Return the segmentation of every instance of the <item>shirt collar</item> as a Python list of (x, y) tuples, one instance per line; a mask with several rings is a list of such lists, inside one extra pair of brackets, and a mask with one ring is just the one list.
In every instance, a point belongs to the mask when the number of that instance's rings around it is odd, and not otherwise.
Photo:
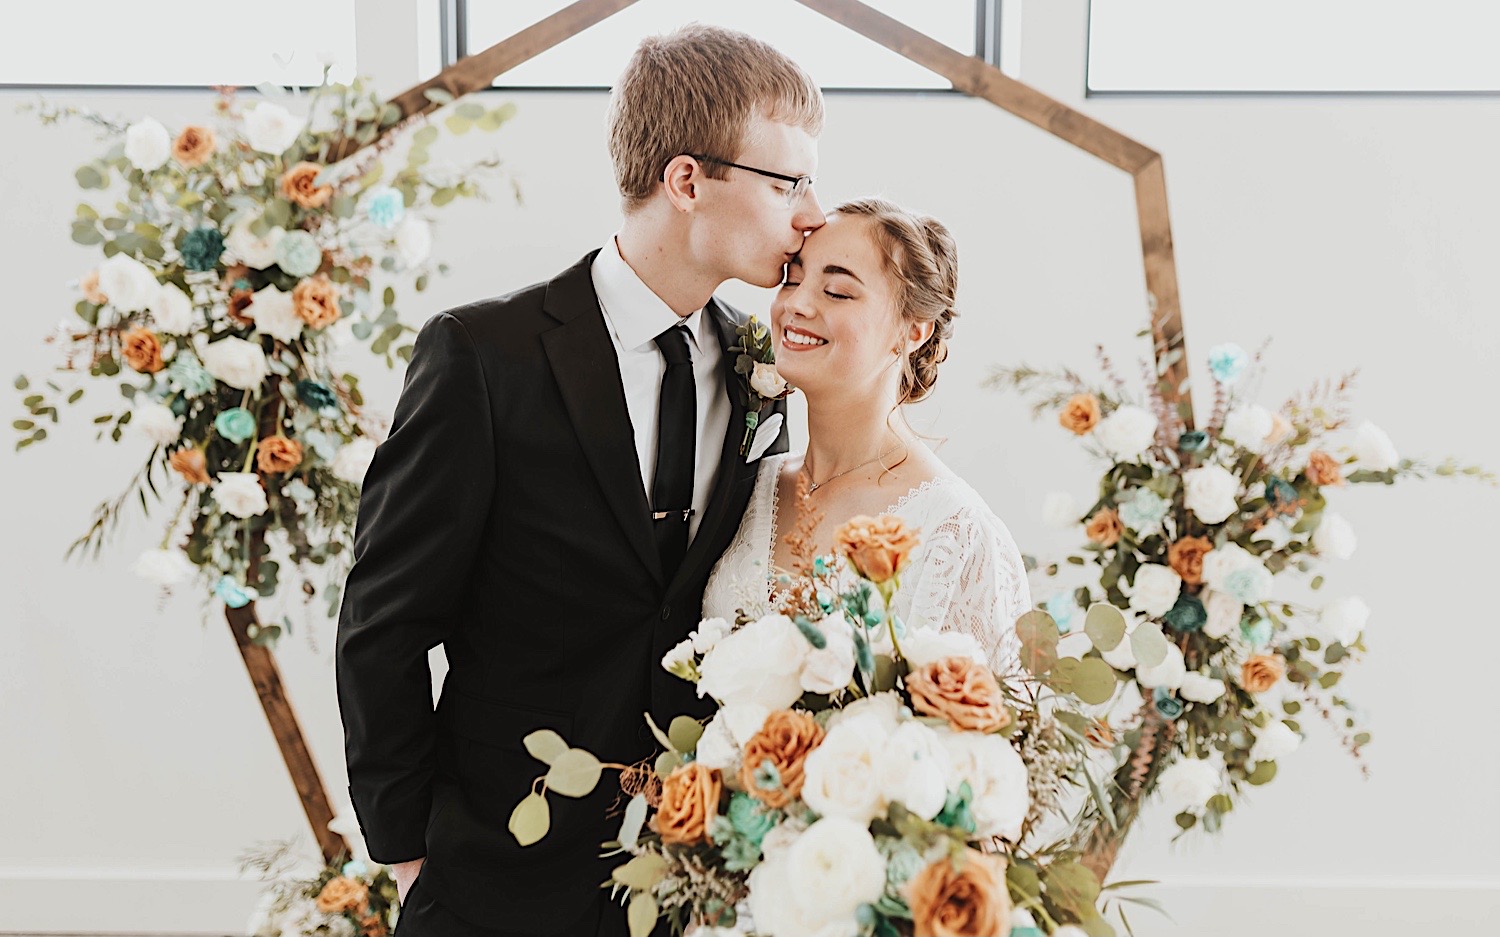
[(699, 353), (716, 347), (716, 340), (712, 333), (705, 309), (701, 308), (685, 318), (679, 316), (655, 293), (646, 285), (623, 258), (618, 249), (617, 236), (612, 236), (599, 252), (590, 269), (595, 289), (603, 311), (623, 349), (634, 350), (648, 347), (655, 351), (654, 338), (677, 324), (685, 324)]

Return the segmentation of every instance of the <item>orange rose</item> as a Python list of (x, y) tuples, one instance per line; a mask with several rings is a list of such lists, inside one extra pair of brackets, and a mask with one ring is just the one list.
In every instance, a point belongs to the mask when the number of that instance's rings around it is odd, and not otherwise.
[(1086, 435), (1097, 425), (1101, 418), (1101, 409), (1099, 401), (1094, 395), (1085, 393), (1075, 395), (1068, 400), (1059, 415), (1059, 424), (1077, 435)]
[(1213, 550), (1212, 543), (1207, 538), (1196, 536), (1189, 536), (1175, 542), (1169, 548), (1168, 554), (1169, 566), (1178, 573), (1184, 583), (1196, 585), (1202, 583), (1202, 569), (1204, 556)]
[(1309, 454), (1306, 472), (1308, 478), (1314, 485), (1339, 487), (1345, 485), (1345, 479), (1339, 462), (1324, 451), (1316, 450)]
[(853, 518), (836, 531), (834, 537), (839, 552), (846, 556), (863, 577), (877, 583), (887, 582), (899, 573), (920, 541), (916, 534), (910, 531), (899, 517), (892, 515), (882, 515), (877, 518), (861, 515)]
[(177, 162), (185, 168), (193, 168), (201, 165), (209, 160), (213, 154), (215, 142), (214, 133), (210, 128), (190, 125), (183, 130), (173, 144), (172, 155)]
[(339, 876), (330, 880), (323, 888), (316, 900), (318, 910), (326, 914), (342, 913), (348, 911), (363, 914), (368, 911), (368, 886), (348, 877)]
[(1085, 533), (1088, 539), (1105, 547), (1110, 547), (1117, 543), (1124, 530), (1123, 525), (1117, 513), (1113, 508), (1106, 507), (1101, 509), (1090, 518), (1085, 527)]
[(384, 921), (378, 913), (373, 913), (359, 920), (362, 937), (385, 937), (388, 932)]
[(144, 373), (153, 373), (162, 370), (165, 366), (161, 353), (161, 345), (154, 333), (144, 328), (135, 328), (122, 335), (122, 354), (129, 366), (136, 371)]
[(341, 315), (336, 288), (326, 276), (322, 274), (299, 281), (293, 291), (294, 308), (297, 315), (312, 328), (319, 329), (326, 327), (339, 319)]
[(1241, 673), (1241, 684), (1245, 690), (1251, 693), (1261, 693), (1271, 688), (1286, 674), (1285, 660), (1275, 655), (1256, 655), (1244, 662)]
[[(746, 744), (740, 775), (740, 782), (745, 791), (773, 808), (781, 808), (800, 796), (804, 780), (804, 763), (808, 754), (822, 742), (825, 733), (810, 714), (788, 710), (778, 710), (769, 716), (761, 729)], [(755, 782), (755, 773), (769, 760), (779, 773), (781, 787), (771, 790), (762, 789)]]
[(722, 787), (720, 775), (717, 769), (711, 769), (698, 762), (691, 762), (677, 767), (664, 782), (661, 801), (656, 817), (657, 827), (663, 843), (690, 845), (704, 841), (708, 838), (708, 828), (717, 813)]
[(102, 305), (108, 302), (108, 297), (99, 288), (99, 275), (98, 270), (94, 269), (85, 274), (81, 279), (80, 287), (87, 301), (98, 305)]
[(284, 197), (304, 208), (318, 208), (329, 202), (334, 190), (331, 185), (314, 186), (314, 181), (323, 167), (317, 164), (303, 161), (298, 163), (284, 173), (280, 181), (280, 190)]
[(956, 729), (989, 733), (1005, 728), (1010, 722), (1010, 715), (1004, 704), (1000, 687), (993, 673), (986, 667), (966, 657), (946, 657), (912, 671), (904, 680), (911, 697), (913, 709), (920, 714), (944, 718)]
[(906, 890), (914, 921), (914, 932), (925, 937), (991, 937), (1010, 933), (1011, 906), (1005, 879), (1005, 864), (1001, 857), (966, 847), (960, 861), (944, 857), (929, 865), (908, 882)]
[(277, 435), (260, 440), (257, 447), (257, 467), (263, 474), (276, 474), (292, 470), (302, 461), (303, 455), (302, 447), (297, 441), (281, 435)]
[(169, 466), (175, 470), (190, 484), (207, 484), (212, 480), (206, 471), (206, 462), (204, 452), (192, 445), (173, 451), (169, 457)]

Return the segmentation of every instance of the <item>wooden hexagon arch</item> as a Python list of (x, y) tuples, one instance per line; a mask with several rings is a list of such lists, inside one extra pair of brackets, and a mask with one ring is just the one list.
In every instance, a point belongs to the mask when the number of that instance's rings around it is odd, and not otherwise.
[[(984, 100), (1129, 173), (1134, 182), (1142, 252), (1160, 394), (1169, 406), (1174, 406), (1187, 429), (1194, 427), (1185, 347), (1162, 158), (1157, 152), (1015, 79), (979, 59), (961, 53), (856, 0), (796, 0), (803, 5), (921, 65), (950, 81), (955, 89)], [(452, 100), (491, 87), (498, 76), (634, 4), (638, 0), (580, 0), (477, 54), (467, 57), (391, 100), (401, 111), (401, 120), (384, 128), (373, 122), (333, 151), (330, 162), (349, 157), (415, 118), (427, 115)], [(225, 611), (324, 858), (331, 860), (345, 847), (341, 837), (327, 828), (333, 816), (327, 795), (286, 696), (272, 655), (248, 638), (247, 625), (254, 620), (254, 605)], [(1119, 843), (1093, 840), (1085, 862), (1102, 877), (1112, 864)], [(1152, 760), (1161, 754), (1161, 738), (1142, 744), (1136, 755)], [(1155, 729), (1169, 732), (1170, 724)]]

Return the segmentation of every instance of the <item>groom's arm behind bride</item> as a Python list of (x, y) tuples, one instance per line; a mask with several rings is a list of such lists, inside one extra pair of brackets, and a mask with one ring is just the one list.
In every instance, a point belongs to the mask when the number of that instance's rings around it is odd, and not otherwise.
[[(379, 444), (363, 483), (354, 541), (354, 561), (345, 585), (336, 639), (337, 692), (344, 729), (350, 795), (372, 860), (390, 865), (424, 858), (438, 736), (427, 652), (448, 637), (485, 527), (496, 472), (488, 395), (475, 347), (463, 323), (445, 311), (428, 320), (418, 333), (388, 438)], [(417, 871), (414, 865), (396, 868), (403, 897)]]

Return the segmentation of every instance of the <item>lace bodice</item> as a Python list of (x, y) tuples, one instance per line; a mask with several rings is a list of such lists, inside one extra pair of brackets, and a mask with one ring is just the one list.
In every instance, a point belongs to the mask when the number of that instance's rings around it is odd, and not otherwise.
[[(893, 612), (909, 625), (961, 630), (973, 635), (985, 650), (992, 668), (1001, 674), (1013, 670), (1019, 662), (1020, 645), (1014, 629), (1015, 619), (1033, 607), (1022, 556), (1007, 528), (972, 487), (950, 472), (928, 481), (886, 509), (920, 532), (921, 543), (913, 554), (893, 603)], [(739, 609), (764, 607), (770, 590), (774, 532), (777, 524), (779, 475), (788, 454), (765, 457), (760, 464), (753, 494), (734, 540), (711, 572), (705, 594), (703, 616), (734, 620)]]

